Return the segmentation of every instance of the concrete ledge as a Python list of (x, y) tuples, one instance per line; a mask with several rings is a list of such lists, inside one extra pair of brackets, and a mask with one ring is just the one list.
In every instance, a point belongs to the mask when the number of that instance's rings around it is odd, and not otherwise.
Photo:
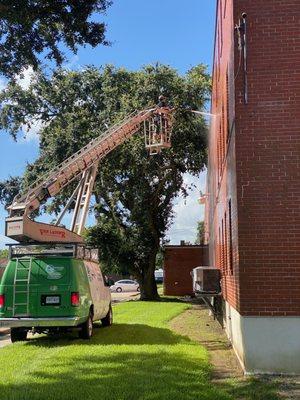
[(236, 352), (242, 366), (246, 374), (300, 374), (300, 317), (245, 317), (240, 314), (226, 302), (226, 316), (225, 320), (226, 332)]

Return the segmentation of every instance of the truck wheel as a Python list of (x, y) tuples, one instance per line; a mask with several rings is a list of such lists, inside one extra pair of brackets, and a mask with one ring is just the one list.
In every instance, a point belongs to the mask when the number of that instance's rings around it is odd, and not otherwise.
[(110, 304), (108, 312), (106, 316), (102, 319), (101, 320), (102, 324), (104, 327), (111, 326), (113, 322), (113, 315), (112, 308), (111, 304)]
[(120, 293), (121, 291), (122, 293), (122, 288), (120, 287), (119, 286), (116, 290), (116, 292)]
[(25, 341), (27, 338), (27, 330), (25, 330), (21, 328), (11, 328), (11, 341), (12, 343), (20, 341)]
[(91, 312), (90, 311), (87, 321), (81, 325), (81, 327), (79, 331), (79, 337), (83, 339), (89, 339), (92, 337), (93, 331), (93, 316)]

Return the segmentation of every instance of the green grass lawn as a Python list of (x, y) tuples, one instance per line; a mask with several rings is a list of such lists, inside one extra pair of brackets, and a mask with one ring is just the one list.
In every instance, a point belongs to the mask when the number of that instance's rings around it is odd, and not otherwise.
[(233, 397), (225, 389), (210, 383), (210, 367), (207, 350), (187, 337), (175, 333), (168, 328), (168, 321), (189, 307), (183, 303), (173, 301), (167, 302), (137, 302), (121, 303), (114, 307), (115, 323), (111, 328), (97, 328), (91, 341), (83, 341), (69, 335), (59, 340), (50, 340), (46, 337), (40, 337), (0, 349), (1, 375), (0, 399), (7, 400), (63, 399), (136, 400), (187, 400), (215, 400), (245, 398), (249, 397)]

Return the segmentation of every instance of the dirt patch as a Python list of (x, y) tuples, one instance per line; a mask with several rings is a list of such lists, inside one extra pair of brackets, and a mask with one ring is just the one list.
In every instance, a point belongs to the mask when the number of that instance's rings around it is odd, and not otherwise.
[(294, 400), (299, 400), (300, 398), (300, 378), (299, 376), (297, 377), (278, 377), (277, 379), (279, 391), (278, 389), (279, 396), (280, 394), (283, 399)]
[(220, 386), (224, 391), (235, 399), (264, 400), (275, 400), (279, 399), (290, 400), (300, 400), (300, 377), (272, 376), (245, 377), (241, 367), (229, 341), (219, 323), (210, 316), (207, 307), (203, 305), (192, 305), (192, 308), (177, 317), (170, 322), (170, 328), (176, 332), (189, 337), (192, 341), (197, 341), (207, 349), (209, 353), (212, 366), (212, 382)]
[(185, 313), (171, 321), (170, 326), (173, 330), (189, 337), (193, 340), (202, 344), (209, 352), (211, 362), (213, 366), (213, 379), (223, 379), (233, 377), (243, 377), (243, 372), (230, 343), (225, 335), (223, 330), (219, 323), (210, 316), (207, 308), (203, 305), (193, 305), (191, 309), (187, 310)]

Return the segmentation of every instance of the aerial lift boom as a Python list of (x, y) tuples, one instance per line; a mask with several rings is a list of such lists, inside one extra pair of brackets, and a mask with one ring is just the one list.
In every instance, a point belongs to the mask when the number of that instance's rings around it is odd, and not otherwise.
[[(170, 147), (170, 142), (172, 126), (172, 116), (173, 110), (168, 107), (156, 107), (131, 114), (121, 122), (116, 124), (100, 135), (52, 170), (32, 184), (25, 193), (20, 194), (15, 197), (13, 203), (8, 207), (10, 215), (6, 220), (6, 236), (23, 243), (83, 243), (81, 234), (84, 228), (99, 163), (107, 154), (143, 128), (145, 135), (145, 144), (151, 154), (156, 154), (163, 148)], [(55, 196), (65, 187), (78, 178), (79, 182), (61, 214), (58, 218), (55, 225), (38, 222), (31, 219), (32, 213), (36, 210), (50, 198)], [(61, 226), (61, 220), (75, 200), (75, 205), (70, 229)]]

